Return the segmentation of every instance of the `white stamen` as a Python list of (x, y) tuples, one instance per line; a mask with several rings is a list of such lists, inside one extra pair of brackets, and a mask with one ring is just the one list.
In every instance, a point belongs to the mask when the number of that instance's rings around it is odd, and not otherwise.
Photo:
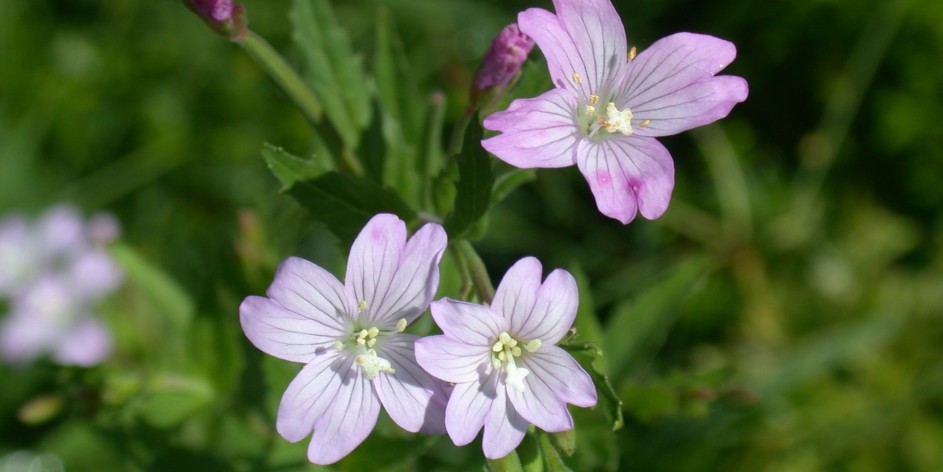
[(400, 319), (397, 323), (395, 327), (396, 332), (402, 332), (406, 329), (407, 325), (407, 323), (406, 319)]
[(605, 122), (605, 129), (612, 134), (618, 132), (624, 135), (628, 136), (632, 134), (632, 125), (631, 127), (632, 112), (628, 107), (623, 110), (618, 110), (613, 102), (609, 102), (606, 109), (607, 116)]

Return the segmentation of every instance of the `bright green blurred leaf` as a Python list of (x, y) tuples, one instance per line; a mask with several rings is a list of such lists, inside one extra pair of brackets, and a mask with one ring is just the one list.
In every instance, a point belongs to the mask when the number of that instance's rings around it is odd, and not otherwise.
[(194, 313), (194, 305), (189, 295), (168, 275), (159, 267), (148, 261), (129, 246), (118, 244), (110, 246), (110, 253), (124, 270), (129, 280), (139, 289), (158, 315), (168, 322), (171, 332), (167, 335), (178, 336), (187, 330)]

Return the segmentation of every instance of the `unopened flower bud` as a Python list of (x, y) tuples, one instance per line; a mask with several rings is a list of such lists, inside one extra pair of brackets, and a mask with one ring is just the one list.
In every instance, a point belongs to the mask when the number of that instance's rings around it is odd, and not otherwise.
[(517, 23), (512, 23), (501, 30), (492, 43), (482, 62), (474, 82), (473, 97), (492, 89), (504, 89), (518, 74), (529, 53), (534, 45), (534, 41), (528, 36), (520, 32)]
[(247, 33), (247, 21), (244, 5), (228, 0), (183, 0), (184, 4), (199, 16), (216, 32), (234, 41), (240, 41), (244, 39)]

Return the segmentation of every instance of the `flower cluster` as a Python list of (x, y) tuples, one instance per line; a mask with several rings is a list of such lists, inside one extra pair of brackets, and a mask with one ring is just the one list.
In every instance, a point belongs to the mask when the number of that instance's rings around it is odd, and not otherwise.
[(118, 236), (118, 224), (111, 215), (97, 214), (86, 223), (74, 206), (60, 205), (49, 209), (35, 223), (20, 215), (11, 215), (0, 220), (0, 297), (9, 304), (9, 314), (0, 323), (0, 357), (10, 363), (27, 363), (48, 352), (55, 362), (66, 365), (92, 366), (99, 363), (110, 353), (112, 345), (111, 334), (94, 314), (94, 307), (102, 298), (116, 289), (123, 279), (123, 274), (103, 246)]
[[(278, 411), (276, 430), (290, 442), (312, 435), (308, 456), (313, 463), (331, 464), (349, 453), (366, 438), (375, 425), (381, 405), (398, 425), (411, 432), (448, 433), (457, 445), (468, 444), (484, 425), (484, 455), (498, 459), (518, 446), (530, 422), (550, 432), (570, 429), (574, 426), (564, 403), (590, 407), (596, 403), (596, 391), (586, 372), (564, 351), (554, 345), (572, 325), (578, 301), (574, 277), (563, 271), (554, 271), (541, 286), (541, 264), (531, 257), (515, 264), (499, 287), (492, 308), (446, 299), (431, 303), (440, 279), (438, 265), (447, 244), (445, 232), (438, 224), (428, 223), (408, 239), (405, 223), (393, 215), (380, 214), (370, 220), (352, 245), (344, 283), (313, 263), (294, 257), (282, 262), (265, 297), (248, 296), (239, 308), (243, 332), (256, 347), (272, 356), (306, 364), (284, 393)], [(403, 331), (430, 306), (435, 320), (446, 335), (421, 338)]]

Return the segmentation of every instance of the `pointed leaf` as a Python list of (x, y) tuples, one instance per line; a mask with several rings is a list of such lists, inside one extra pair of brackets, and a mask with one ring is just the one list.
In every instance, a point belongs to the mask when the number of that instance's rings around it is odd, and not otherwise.
[(485, 216), (489, 206), (495, 178), (491, 159), (480, 143), (483, 131), (478, 119), (474, 116), (466, 132), (462, 150), (456, 157), (459, 171), (459, 178), (454, 209), (447, 219), (445, 224), (447, 232), (454, 237), (467, 236), (471, 227)]
[(300, 158), (289, 153), (280, 147), (265, 143), (261, 153), (269, 168), (282, 185), (281, 191), (289, 189), (296, 183), (314, 179), (333, 169), (332, 162), (317, 158), (308, 160)]

